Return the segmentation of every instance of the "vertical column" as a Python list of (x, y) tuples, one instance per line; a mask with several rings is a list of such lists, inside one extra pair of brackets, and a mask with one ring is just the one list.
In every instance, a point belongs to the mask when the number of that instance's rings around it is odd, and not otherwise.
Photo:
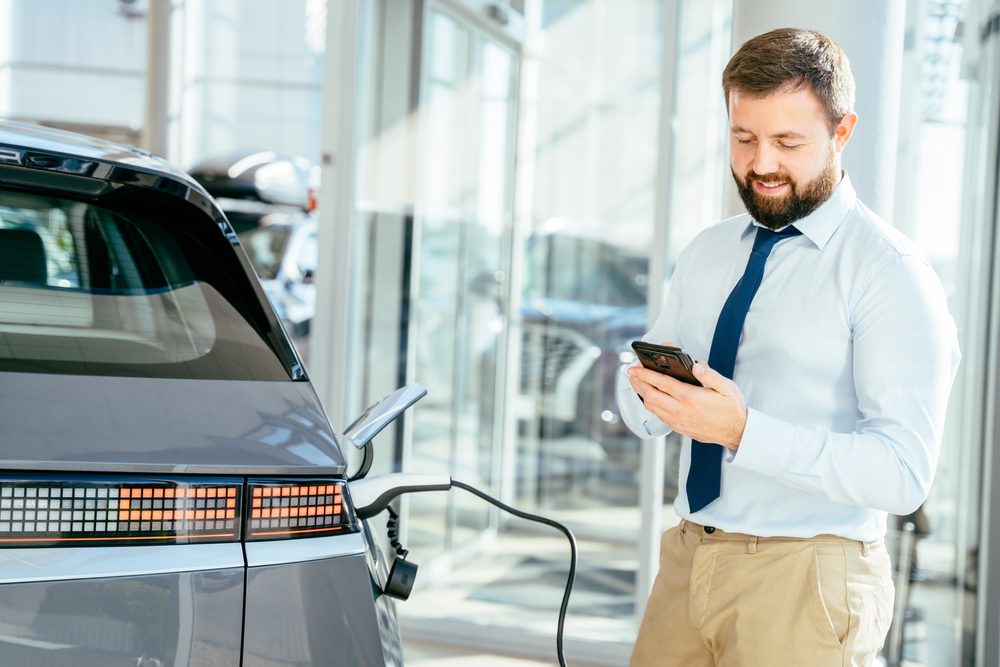
[[(420, 0), (394, 0), (366, 5), (365, 50), (359, 118), (367, 129), (359, 134), (357, 169), (359, 182), (356, 192), (368, 224), (359, 219), (359, 229), (366, 234), (368, 268), (363, 277), (367, 284), (359, 292), (358, 311), (365, 321), (356, 323), (357, 337), (366, 337), (353, 348), (358, 359), (364, 359), (354, 368), (355, 387), (347, 397), (349, 418), (371, 403), (413, 379), (412, 362), (410, 327), (414, 253), (414, 207), (417, 172), (416, 152), (420, 63), (424, 2)], [(373, 470), (386, 472), (401, 464), (413, 421), (408, 414), (388, 426), (375, 442)]]
[(14, 2), (0, 2), (0, 74), (0, 113), (0, 117), (14, 118), (13, 108), (14, 104), (13, 96), (14, 90), (11, 71), (16, 56), (13, 41), (13, 36), (18, 27), (14, 21), (16, 16)]
[[(665, 296), (666, 275), (669, 249), (671, 183), (674, 176), (674, 122), (677, 112), (679, 35), (682, 19), (682, 0), (665, 0), (663, 4), (663, 32), (661, 49), (660, 92), (661, 90), (658, 136), (659, 143), (656, 182), (655, 220), (653, 250), (650, 254), (648, 303), (649, 320), (646, 328), (652, 325), (658, 315)], [(643, 442), (640, 451), (639, 500), (640, 520), (638, 566), (635, 591), (636, 627), (641, 621), (647, 600), (659, 567), (659, 546), (662, 523), (663, 489), (666, 461), (664, 437), (659, 437), (653, 442)]]
[[(977, 158), (978, 164), (967, 166), (966, 197), (980, 235), (976, 245), (988, 245), (993, 248), (980, 265), (990, 272), (988, 305), (979, 305), (980, 312), (985, 311), (985, 337), (962, 350), (966, 359), (985, 359), (985, 376), (976, 363), (967, 364), (965, 370), (971, 392), (962, 388), (965, 395), (985, 394), (984, 433), (982, 448), (981, 507), (978, 552), (973, 558), (976, 576), (975, 666), (983, 667), (1000, 663), (1000, 566), (1000, 455), (997, 450), (1000, 434), (1000, 301), (1000, 156), (1000, 40), (1000, 0), (971, 1), (966, 21), (966, 40), (967, 66), (976, 80), (972, 111), (975, 124), (970, 123), (967, 152)], [(968, 633), (973, 627), (966, 621), (964, 630)]]
[(146, 85), (144, 119), (142, 131), (142, 144), (144, 149), (161, 156), (167, 153), (167, 129), (168, 119), (171, 9), (171, 0), (150, 0), (146, 18), (147, 22), (147, 48)]
[(360, 27), (360, 11), (358, 0), (327, 0), (326, 48), (324, 64), (321, 133), (322, 170), (319, 197), (319, 252), (324, 269), (316, 275), (317, 294), (316, 313), (314, 321), (311, 373), (313, 383), (335, 430), (346, 428), (346, 398), (348, 378), (352, 377), (349, 354), (353, 312), (351, 279), (353, 266), (354, 176), (356, 105), (358, 94), (357, 70)]
[(888, 221), (892, 223), (906, 8), (906, 0), (885, 0), (881, 2), (866, 0), (844, 0), (838, 3), (835, 11), (826, 3), (795, 0), (735, 0), (732, 33), (733, 53), (749, 38), (776, 28), (787, 27), (814, 29), (822, 32), (844, 49), (850, 61), (857, 86), (856, 105), (859, 121), (851, 141), (845, 150), (843, 163), (862, 202)]

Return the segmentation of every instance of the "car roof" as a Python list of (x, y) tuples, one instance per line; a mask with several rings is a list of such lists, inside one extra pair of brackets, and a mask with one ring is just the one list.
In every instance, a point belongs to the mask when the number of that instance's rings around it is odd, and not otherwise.
[[(45, 186), (35, 185), (29, 187), (53, 188), (59, 191), (70, 191), (89, 197), (102, 197), (108, 190), (90, 183), (102, 183), (111, 187), (123, 184), (159, 191), (183, 200), (202, 210), (233, 243), (238, 242), (236, 235), (218, 204), (200, 183), (162, 158), (140, 149), (57, 129), (0, 118), (0, 168), (26, 169), (50, 174), (63, 180)], [(65, 180), (66, 176), (77, 179), (72, 182)]]
[(143, 150), (80, 134), (43, 126), (0, 118), (0, 146), (9, 146), (49, 153), (65, 154), (133, 167), (146, 171), (154, 172), (179, 180), (204, 192), (204, 188), (187, 174), (174, 167), (163, 158)]

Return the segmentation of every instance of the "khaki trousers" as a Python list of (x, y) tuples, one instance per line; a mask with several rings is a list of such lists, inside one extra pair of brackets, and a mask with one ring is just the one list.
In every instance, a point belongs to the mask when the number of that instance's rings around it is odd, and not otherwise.
[(629, 662), (632, 667), (841, 667), (870, 665), (884, 642), (891, 620), (894, 595), (889, 557), (882, 541), (866, 543), (825, 535), (807, 539), (757, 537), (718, 530), (709, 533), (699, 524), (683, 521), (662, 535), (659, 569)]

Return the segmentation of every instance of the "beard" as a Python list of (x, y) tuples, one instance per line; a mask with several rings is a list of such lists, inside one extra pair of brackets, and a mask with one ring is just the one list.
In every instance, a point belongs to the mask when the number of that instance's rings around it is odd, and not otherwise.
[[(769, 229), (776, 230), (803, 218), (810, 214), (830, 197), (839, 181), (840, 171), (835, 164), (834, 151), (831, 150), (823, 170), (813, 181), (801, 186), (787, 174), (782, 172), (760, 176), (750, 170), (741, 182), (735, 171), (731, 170), (743, 203), (753, 219)], [(754, 186), (754, 180), (764, 184), (789, 183), (789, 193), (780, 197), (763, 195), (757, 192)]]

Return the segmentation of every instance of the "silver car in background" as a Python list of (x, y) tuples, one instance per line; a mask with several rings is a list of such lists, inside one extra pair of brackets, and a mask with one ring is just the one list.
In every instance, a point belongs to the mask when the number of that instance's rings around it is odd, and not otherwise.
[(229, 223), (201, 186), (163, 161), (140, 151), (52, 130), (0, 121), (0, 665), (98, 667), (356, 665), (400, 665), (401, 655), (394, 608), (381, 593), (387, 570), (351, 503), (344, 456), (296, 352), (278, 322)]

